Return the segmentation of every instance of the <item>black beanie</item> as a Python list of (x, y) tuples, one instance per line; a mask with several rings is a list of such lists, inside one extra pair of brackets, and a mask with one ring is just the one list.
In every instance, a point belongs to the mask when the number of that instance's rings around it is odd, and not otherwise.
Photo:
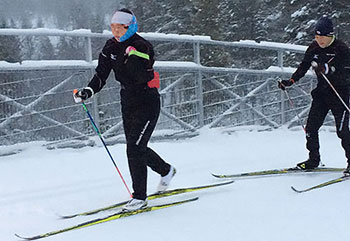
[(333, 24), (331, 20), (328, 17), (324, 16), (325, 17), (321, 17), (317, 22), (315, 28), (315, 33), (316, 35), (325, 36), (332, 36), (334, 35)]

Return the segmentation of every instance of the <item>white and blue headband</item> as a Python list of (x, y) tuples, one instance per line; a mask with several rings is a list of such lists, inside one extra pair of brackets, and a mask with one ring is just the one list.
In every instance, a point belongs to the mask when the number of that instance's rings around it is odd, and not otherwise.
[(111, 20), (111, 24), (123, 24), (129, 26), (133, 21), (133, 16), (132, 14), (120, 11), (118, 11), (114, 13)]

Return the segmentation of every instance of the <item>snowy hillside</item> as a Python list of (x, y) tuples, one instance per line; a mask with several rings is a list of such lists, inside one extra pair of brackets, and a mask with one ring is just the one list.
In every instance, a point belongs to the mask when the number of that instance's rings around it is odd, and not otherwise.
[[(163, 241), (187, 241), (199, 240), (203, 241), (226, 240), (253, 241), (334, 241), (347, 240), (350, 233), (348, 226), (349, 209), (350, 181), (302, 194), (297, 194), (290, 189), (291, 185), (300, 188), (307, 187), (341, 175), (337, 174), (307, 174), (259, 178), (241, 179), (230, 185), (152, 201), (152, 204), (198, 196), (200, 200), (191, 203), (125, 218), (50, 237), (43, 240), (62, 241), (96, 241), (119, 240), (138, 241), (142, 240)], [(103, 213), (90, 217), (81, 217), (70, 220), (60, 220), (56, 214), (69, 214), (99, 207), (128, 199), (128, 195), (103, 147), (72, 149), (47, 150), (38, 144), (31, 144), (18, 154), (0, 158), (1, 181), (0, 198), (0, 240), (5, 241), (18, 240), (13, 233), (30, 236), (66, 227), (97, 217), (107, 216), (110, 212)], [(294, 131), (281, 129), (268, 132), (248, 131), (242, 130), (228, 134), (217, 129), (211, 130), (203, 129), (199, 136), (191, 139), (149, 144), (167, 160), (175, 166), (178, 171), (172, 183), (172, 188), (215, 183), (220, 182), (209, 173), (234, 173), (276, 168), (291, 167), (307, 157), (303, 130)], [(343, 151), (335, 133), (330, 131), (322, 131), (320, 135), (323, 161), (327, 166), (345, 167), (346, 163)], [(130, 186), (130, 182), (125, 153), (125, 145), (110, 146), (111, 152)], [(149, 171), (149, 193), (154, 192), (160, 177)]]

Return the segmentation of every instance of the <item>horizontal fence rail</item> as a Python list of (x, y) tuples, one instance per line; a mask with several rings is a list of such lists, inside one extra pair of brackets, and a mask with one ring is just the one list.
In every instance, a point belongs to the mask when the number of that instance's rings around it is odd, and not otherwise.
[[(271, 43), (256, 43), (252, 41), (232, 42), (215, 41), (206, 36), (190, 36), (155, 34), (142, 34), (156, 46), (167, 51), (164, 44), (185, 44), (183, 50), (190, 56), (177, 61), (165, 59), (156, 62), (155, 69), (160, 72), (161, 84), (160, 89), (162, 108), (154, 139), (159, 138), (173, 138), (196, 135), (198, 129), (204, 126), (215, 127), (262, 126), (268, 128), (291, 127), (300, 125), (296, 112), (305, 121), (310, 104), (310, 92), (315, 84), (315, 77), (310, 73), (297, 84), (287, 90), (295, 106), (295, 112), (290, 106), (283, 92), (277, 88), (277, 81), (281, 78), (289, 78), (293, 70), (283, 67), (283, 60), (286, 54), (302, 54), (306, 47)], [(0, 35), (8, 35), (29, 36), (33, 35), (54, 36), (72, 36), (86, 38), (85, 60), (24, 61), (20, 64), (11, 64), (0, 61), (0, 145), (9, 145), (23, 142), (36, 141), (72, 145), (89, 144), (94, 133), (87, 117), (81, 106), (74, 103), (71, 90), (85, 86), (94, 73), (97, 61), (92, 61), (91, 38), (111, 38), (110, 32), (99, 34), (87, 31), (31, 30), (0, 29)], [(111, 143), (123, 140), (123, 133), (119, 93), (120, 87), (111, 74), (106, 86), (96, 95), (86, 103), (103, 135)], [(262, 70), (227, 67), (211, 67), (202, 65), (201, 51), (204, 45), (237, 49), (255, 49), (274, 52), (276, 67)]]

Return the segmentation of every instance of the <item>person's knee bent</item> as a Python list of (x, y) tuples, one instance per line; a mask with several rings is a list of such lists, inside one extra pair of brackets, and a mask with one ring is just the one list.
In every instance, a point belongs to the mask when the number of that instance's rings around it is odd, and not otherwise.
[(147, 149), (147, 147), (142, 146), (134, 144), (128, 144), (126, 150), (128, 158), (133, 158), (142, 156), (146, 151)]

